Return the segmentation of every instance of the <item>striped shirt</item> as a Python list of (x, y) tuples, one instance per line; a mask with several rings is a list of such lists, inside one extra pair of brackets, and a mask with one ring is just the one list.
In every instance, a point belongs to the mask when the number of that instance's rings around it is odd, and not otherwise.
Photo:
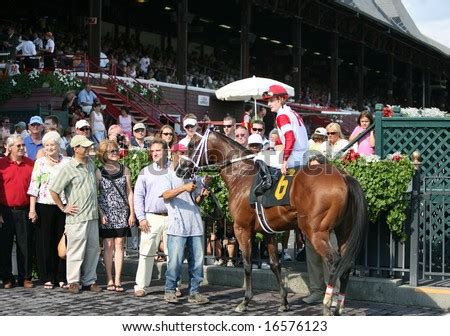
[(56, 176), (51, 182), (48, 189), (60, 195), (64, 191), (69, 205), (74, 205), (78, 206), (78, 212), (74, 215), (66, 215), (66, 224), (73, 224), (98, 219), (97, 187), (96, 183), (95, 172), (96, 168), (92, 160), (89, 159), (86, 165), (72, 158), (65, 166), (63, 166)]
[(138, 221), (145, 219), (145, 213), (167, 213), (167, 209), (161, 196), (163, 192), (167, 190), (162, 182), (165, 180), (164, 176), (167, 175), (167, 168), (168, 162), (165, 167), (159, 167), (155, 162), (142, 169), (136, 181), (134, 193), (134, 201), (135, 213)]

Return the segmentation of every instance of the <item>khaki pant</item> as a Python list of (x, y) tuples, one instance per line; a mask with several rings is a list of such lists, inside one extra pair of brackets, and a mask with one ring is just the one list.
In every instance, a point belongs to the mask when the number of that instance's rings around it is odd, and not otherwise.
[(167, 240), (168, 216), (163, 216), (147, 213), (146, 215), (146, 219), (150, 227), (150, 231), (146, 233), (141, 231), (139, 250), (139, 259), (136, 277), (135, 291), (140, 290), (144, 290), (144, 288), (149, 286), (151, 281), (153, 271), (154, 259), (157, 253), (161, 237), (163, 238), (165, 253), (167, 256)]
[(99, 239), (98, 220), (96, 219), (73, 224), (65, 224), (65, 231), (67, 238), (67, 254), (66, 258), (67, 262), (67, 280), (69, 284), (74, 283), (78, 283), (84, 286), (88, 286), (96, 282), (97, 278), (96, 270), (98, 262), (100, 250), (99, 247)]
[[(306, 258), (307, 268), (309, 283), (309, 288), (310, 294), (318, 292), (324, 294), (327, 283), (325, 282), (329, 280), (329, 274), (328, 269), (324, 263), (321, 256), (316, 252), (313, 246), (310, 241), (306, 238)], [(330, 236), (331, 243), (334, 248), (338, 247), (337, 246), (337, 240), (333, 231)], [(338, 292), (340, 287), (340, 283), (339, 278), (336, 282), (334, 291)]]

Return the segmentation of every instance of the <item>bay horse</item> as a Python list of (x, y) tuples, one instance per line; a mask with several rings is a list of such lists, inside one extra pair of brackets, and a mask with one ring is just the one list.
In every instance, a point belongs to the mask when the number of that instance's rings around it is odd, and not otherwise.
[[(332, 315), (331, 307), (333, 292), (336, 281), (340, 278), (340, 291), (334, 315), (343, 315), (345, 294), (353, 259), (357, 254), (364, 239), (367, 226), (367, 203), (359, 182), (351, 176), (328, 164), (301, 167), (293, 178), (290, 191), (290, 204), (286, 206), (277, 206), (265, 209), (265, 216), (271, 228), (279, 232), (299, 228), (306, 236), (320, 255), (329, 270), (330, 276), (323, 302), (323, 315)], [(255, 210), (249, 203), (249, 197), (252, 187), (254, 175), (258, 173), (250, 152), (238, 143), (222, 134), (208, 129), (203, 137), (191, 141), (188, 151), (179, 160), (176, 172), (179, 177), (193, 176), (198, 170), (214, 168), (218, 170), (229, 191), (229, 209), (234, 222), (234, 232), (242, 252), (245, 278), (245, 298), (236, 308), (237, 312), (245, 312), (253, 295), (252, 286), (251, 241), (255, 232), (265, 233), (259, 223)], [(279, 312), (290, 310), (287, 300), (287, 292), (281, 278), (281, 267), (275, 235), (266, 235), (268, 242), (267, 246), (270, 259), (270, 267), (278, 281), (281, 300)], [(333, 230), (337, 239), (337, 247), (333, 247), (329, 238)]]

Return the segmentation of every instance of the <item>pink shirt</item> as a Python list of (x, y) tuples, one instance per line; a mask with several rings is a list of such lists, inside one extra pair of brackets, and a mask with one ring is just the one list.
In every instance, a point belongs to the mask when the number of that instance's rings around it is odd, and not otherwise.
[[(361, 154), (370, 155), (374, 154), (374, 147), (371, 146), (370, 141), (370, 133), (368, 133), (368, 134), (358, 141), (358, 148), (357, 152)], [(350, 137), (352, 137), (356, 136), (365, 130), (365, 129), (360, 126), (357, 126), (353, 131)]]

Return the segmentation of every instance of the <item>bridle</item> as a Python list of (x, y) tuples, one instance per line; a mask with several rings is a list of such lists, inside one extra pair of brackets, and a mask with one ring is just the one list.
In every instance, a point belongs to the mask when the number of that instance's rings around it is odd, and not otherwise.
[[(184, 160), (191, 163), (192, 167), (188, 169), (191, 176), (195, 176), (195, 174), (199, 172), (212, 171), (219, 171), (228, 166), (237, 162), (249, 159), (253, 159), (256, 155), (255, 154), (251, 154), (241, 157), (231, 159), (227, 159), (219, 163), (209, 164), (208, 155), (208, 140), (211, 130), (208, 128), (197, 146), (194, 150), (194, 152), (191, 158), (185, 155), (180, 156), (180, 161)], [(203, 155), (206, 165), (200, 165), (200, 162)]]

